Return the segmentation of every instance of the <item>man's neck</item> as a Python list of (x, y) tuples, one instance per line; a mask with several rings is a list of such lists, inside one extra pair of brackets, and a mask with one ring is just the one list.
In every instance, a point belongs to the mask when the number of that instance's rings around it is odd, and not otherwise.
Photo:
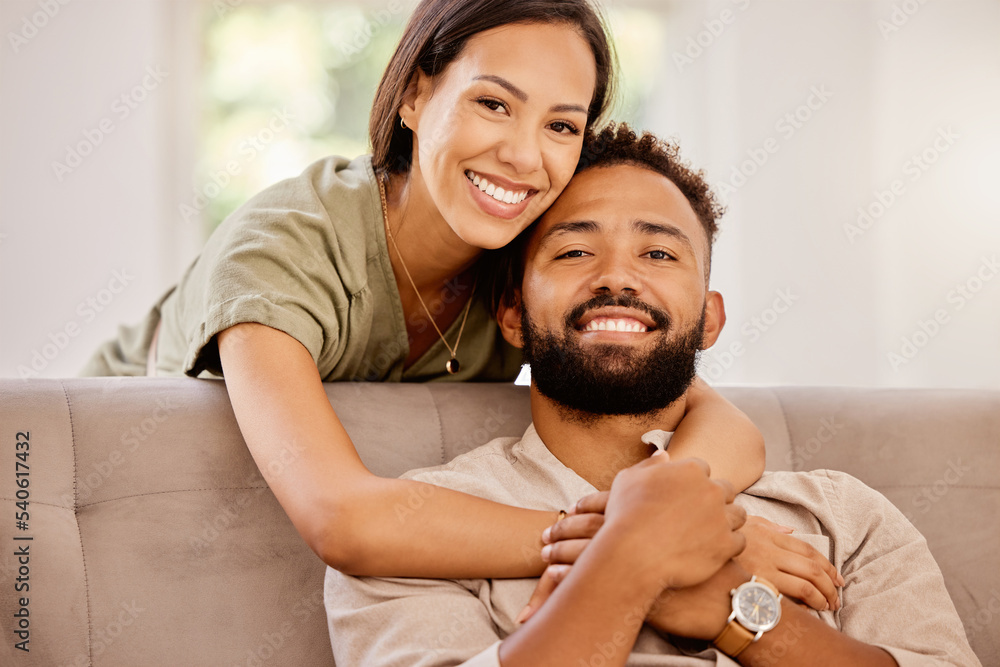
[(541, 440), (557, 459), (599, 490), (608, 490), (617, 472), (639, 462), (651, 455), (655, 448), (642, 442), (640, 436), (653, 429), (674, 431), (684, 414), (685, 398), (681, 398), (663, 410), (639, 416), (595, 415), (575, 413), (543, 396), (531, 385), (531, 406), (533, 423)]

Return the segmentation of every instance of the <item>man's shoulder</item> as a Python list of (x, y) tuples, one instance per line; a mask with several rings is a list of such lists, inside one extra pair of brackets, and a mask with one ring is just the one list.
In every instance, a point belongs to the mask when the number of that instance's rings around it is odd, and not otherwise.
[(493, 440), (440, 465), (411, 470), (402, 475), (401, 479), (410, 479), (460, 491), (481, 497), (492, 499), (499, 499), (495, 496), (510, 496), (502, 481), (508, 476), (518, 461), (514, 451), (521, 441), (519, 437), (501, 437)]
[(504, 437), (495, 439), (442, 465), (414, 470), (404, 474), (402, 478), (415, 480), (467, 493), (500, 503), (521, 507), (544, 510), (557, 510), (569, 507), (581, 497), (597, 490), (557, 459), (543, 444), (531, 424), (521, 438)]
[(738, 496), (737, 502), (751, 513), (793, 528), (796, 535), (823, 534), (850, 543), (861, 540), (873, 531), (898, 530), (905, 531), (912, 528), (906, 518), (886, 497), (857, 478), (845, 472), (822, 469), (806, 472), (777, 471), (765, 473), (757, 482)]

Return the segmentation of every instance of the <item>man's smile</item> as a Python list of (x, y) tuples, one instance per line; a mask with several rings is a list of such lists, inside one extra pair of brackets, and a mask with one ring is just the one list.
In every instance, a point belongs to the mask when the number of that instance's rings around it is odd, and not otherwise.
[(574, 328), (581, 333), (604, 331), (622, 333), (647, 333), (651, 331), (655, 331), (658, 327), (653, 318), (645, 312), (632, 308), (617, 306), (608, 306), (589, 310), (574, 324)]

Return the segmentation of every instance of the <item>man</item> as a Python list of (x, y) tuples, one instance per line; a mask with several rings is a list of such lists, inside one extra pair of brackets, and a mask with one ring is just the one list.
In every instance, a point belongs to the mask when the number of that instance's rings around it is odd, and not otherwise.
[(444, 465), (407, 474), (411, 477), (511, 504), (550, 510), (570, 506), (580, 498), (610, 488), (602, 525), (552, 595), (522, 627), (516, 622), (537, 580), (447, 580), (352, 578), (328, 569), (326, 599), (335, 658), (342, 665), (569, 665), (573, 666), (742, 664), (751, 665), (978, 665), (924, 539), (885, 498), (848, 475), (834, 472), (769, 473), (735, 500), (746, 511), (784, 524), (831, 559), (844, 578), (840, 608), (815, 613), (778, 594), (731, 559), (741, 547), (724, 487), (709, 480), (705, 464), (649, 454), (679, 422), (699, 350), (713, 345), (726, 321), (722, 296), (707, 289), (711, 246), (719, 211), (701, 177), (680, 164), (673, 148), (619, 126), (598, 136), (592, 162), (581, 170), (557, 202), (527, 234), (513, 261), (511, 280), (498, 313), (506, 340), (522, 347), (532, 370), (531, 404), (533, 423), (521, 440), (498, 439)]

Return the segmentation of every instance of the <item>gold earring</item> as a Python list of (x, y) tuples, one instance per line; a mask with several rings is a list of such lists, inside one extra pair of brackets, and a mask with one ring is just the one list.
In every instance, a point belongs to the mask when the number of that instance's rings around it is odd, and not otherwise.
[(403, 120), (401, 116), (400, 119), (400, 127), (403, 129), (407, 129), (404, 119)]

